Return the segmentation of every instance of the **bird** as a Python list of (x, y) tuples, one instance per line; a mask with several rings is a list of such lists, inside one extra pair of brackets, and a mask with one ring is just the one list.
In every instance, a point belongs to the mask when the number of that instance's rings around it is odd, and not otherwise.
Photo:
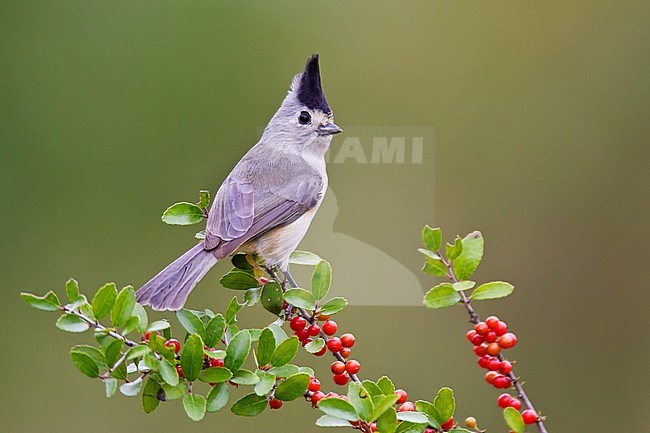
[(288, 93), (264, 130), (259, 140), (238, 162), (219, 188), (208, 213), (204, 239), (166, 267), (141, 287), (135, 295), (140, 305), (148, 305), (155, 310), (178, 310), (183, 308), (190, 293), (196, 285), (219, 260), (240, 252), (255, 253), (263, 259), (267, 266), (277, 267), (283, 272), (288, 270), (289, 258), (305, 235), (324, 197), (328, 184), (325, 156), (334, 135), (343, 131), (334, 121), (333, 112), (323, 93), (318, 53), (309, 58), (303, 71), (294, 76)]

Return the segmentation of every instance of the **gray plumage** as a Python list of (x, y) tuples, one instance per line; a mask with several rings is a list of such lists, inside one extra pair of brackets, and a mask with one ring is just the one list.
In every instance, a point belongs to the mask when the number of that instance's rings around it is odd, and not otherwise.
[[(189, 294), (196, 284), (217, 261), (239, 251), (259, 253), (269, 265), (277, 265), (283, 270), (287, 270), (289, 256), (304, 236), (322, 200), (327, 187), (327, 176), (324, 157), (333, 136), (342, 130), (333, 123), (333, 115), (328, 105), (313, 106), (312, 101), (325, 101), (320, 82), (318, 55), (310, 58), (304, 71), (294, 77), (290, 91), (265, 129), (260, 141), (248, 151), (221, 185), (214, 199), (207, 222), (205, 239), (168, 266), (137, 291), (137, 301), (158, 310), (176, 310), (182, 308)], [(305, 95), (309, 95), (310, 106), (305, 105)], [(304, 124), (306, 111), (311, 121)]]

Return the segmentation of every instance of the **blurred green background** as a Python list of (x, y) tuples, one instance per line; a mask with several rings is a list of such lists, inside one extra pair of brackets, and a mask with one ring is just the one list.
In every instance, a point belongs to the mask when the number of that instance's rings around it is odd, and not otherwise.
[[(105, 400), (102, 385), (79, 375), (68, 358), (68, 347), (90, 339), (54, 329), (55, 315), (32, 311), (17, 297), (20, 291), (60, 290), (71, 275), (90, 293), (106, 281), (138, 286), (191, 245), (193, 228), (169, 228), (159, 221), (160, 212), (173, 201), (192, 200), (200, 187), (214, 190), (250, 146), (281, 101), (292, 78), (313, 51), (321, 54), (325, 92), (341, 126), (427, 126), (435, 129), (435, 145), (429, 139), (421, 165), (331, 164), (330, 176), (339, 211), (334, 213), (333, 231), (364, 242), (412, 270), (426, 289), (434, 280), (417, 272), (422, 260), (416, 250), (423, 224), (440, 225), (448, 236), (480, 229), (486, 237), (486, 257), (475, 279), (507, 279), (518, 287), (513, 297), (478, 305), (479, 314), (499, 314), (521, 338), (511, 354), (537, 407), (547, 416), (550, 431), (647, 431), (648, 387), (647, 279), (649, 202), (650, 72), (650, 7), (648, 1), (588, 1), (534, 3), (513, 1), (317, 2), (3, 1), (0, 6), (0, 232), (2, 301), (0, 323), (4, 332), (2, 430), (7, 432), (62, 431), (76, 432), (223, 431), (314, 431), (317, 414), (298, 401), (253, 420), (237, 418), (225, 410), (195, 424), (186, 418), (179, 402), (164, 404), (152, 415), (142, 414), (139, 401), (120, 396)], [(459, 419), (472, 414), (491, 432), (507, 431), (496, 403), (497, 391), (486, 384), (464, 335), (469, 326), (462, 310), (428, 311), (420, 307), (351, 307), (337, 319), (342, 330), (354, 330), (364, 378), (388, 374), (414, 398), (429, 398), (443, 384), (456, 389)], [(218, 287), (217, 278), (228, 266), (222, 263), (190, 297), (190, 306), (222, 309), (232, 293)], [(391, 267), (378, 267), (363, 255), (339, 271), (335, 249), (321, 255), (331, 258), (339, 275), (367, 288), (367, 275), (394, 274)], [(331, 234), (318, 219), (302, 247), (317, 252)], [(244, 312), (240, 321), (261, 326), (270, 319), (258, 309)], [(328, 389), (327, 359), (314, 362)], [(373, 290), (400, 291), (394, 283)]]

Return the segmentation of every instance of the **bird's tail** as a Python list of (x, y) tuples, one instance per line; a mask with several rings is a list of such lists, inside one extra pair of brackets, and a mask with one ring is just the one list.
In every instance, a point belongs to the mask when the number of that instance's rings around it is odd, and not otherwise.
[(183, 307), (190, 292), (208, 271), (216, 264), (218, 260), (211, 251), (205, 251), (202, 242), (192, 248), (161, 271), (137, 291), (137, 301), (144, 305), (149, 305), (155, 310), (178, 310)]

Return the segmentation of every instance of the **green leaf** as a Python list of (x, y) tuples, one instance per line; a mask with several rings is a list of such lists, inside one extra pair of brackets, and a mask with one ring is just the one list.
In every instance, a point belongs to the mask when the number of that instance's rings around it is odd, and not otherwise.
[(395, 388), (395, 387), (392, 381), (386, 376), (382, 376), (377, 382), (377, 386), (382, 390), (383, 394), (389, 396), (394, 394)]
[(254, 306), (260, 301), (261, 297), (262, 288), (260, 287), (256, 287), (258, 288), (247, 289), (244, 295), (244, 299), (247, 306), (252, 307)]
[(323, 338), (318, 337), (304, 346), (305, 350), (310, 353), (318, 353), (325, 346), (325, 342)]
[(297, 288), (287, 290), (284, 294), (284, 299), (290, 304), (295, 306), (299, 308), (303, 308), (311, 311), (315, 309), (316, 300), (312, 294), (306, 290)]
[(108, 378), (103, 380), (105, 385), (105, 394), (107, 398), (111, 398), (116, 393), (117, 389), (117, 380), (113, 378)]
[(166, 340), (165, 338), (157, 334), (151, 334), (150, 337), (149, 344), (150, 348), (157, 352), (164, 357), (171, 361), (175, 361), (175, 353), (173, 347), (169, 347), (165, 346)]
[(271, 360), (271, 357), (274, 351), (276, 346), (276, 342), (273, 333), (269, 328), (265, 328), (262, 332), (258, 341), (256, 354), (257, 360), (259, 366), (265, 366), (269, 364)]
[(161, 320), (159, 320), (152, 323), (148, 326), (147, 331), (156, 332), (154, 331), (159, 331), (161, 330), (170, 328), (170, 323), (165, 319)]
[(256, 416), (260, 414), (266, 409), (267, 405), (267, 400), (266, 396), (259, 396), (255, 393), (251, 393), (241, 398), (236, 402), (235, 402), (231, 408), (232, 413), (239, 416), (244, 416), (251, 417)]
[(290, 362), (294, 358), (297, 353), (300, 346), (300, 342), (296, 336), (292, 336), (281, 343), (275, 348), (271, 357), (270, 364), (274, 367), (279, 367), (284, 365)]
[(446, 253), (447, 257), (449, 260), (453, 260), (457, 258), (462, 253), (463, 247), (462, 239), (458, 236), (457, 236), (453, 245), (447, 244), (446, 247)]
[(300, 265), (308, 265), (312, 266), (316, 265), (322, 261), (320, 257), (313, 253), (306, 251), (302, 251), (296, 250), (291, 253), (289, 260), (289, 263)]
[(424, 244), (429, 250), (436, 251), (440, 249), (442, 243), (442, 239), (441, 230), (438, 228), (432, 228), (428, 225), (424, 227), (422, 234), (422, 239)]
[(327, 261), (323, 260), (318, 263), (314, 269), (311, 280), (311, 290), (317, 302), (325, 297), (330, 290), (332, 275), (332, 269), (330, 265)]
[(230, 392), (227, 383), (218, 383), (214, 386), (213, 386), (207, 397), (207, 412), (214, 412), (218, 411), (224, 407), (227, 403), (229, 398)]
[(422, 270), (426, 273), (439, 277), (447, 277), (447, 268), (440, 259), (434, 259), (430, 257), (426, 257), (426, 261), (424, 266)]
[(165, 210), (161, 218), (166, 224), (175, 225), (190, 225), (199, 223), (203, 221), (204, 215), (203, 210), (198, 206), (194, 204), (186, 202), (180, 202), (174, 204)]
[(177, 400), (182, 398), (186, 393), (187, 395), (188, 387), (187, 382), (183, 381), (179, 381), (177, 385), (173, 387), (165, 383), (161, 384), (164, 391), (166, 400)]
[(276, 345), (287, 339), (288, 337), (284, 330), (278, 324), (274, 323), (273, 323), (268, 326), (268, 327), (273, 333), (276, 341)]
[(222, 367), (210, 367), (201, 371), (198, 377), (200, 381), (211, 383), (221, 383), (230, 380), (233, 375), (229, 369)]
[(254, 390), (256, 394), (261, 396), (266, 395), (272, 390), (275, 383), (276, 376), (265, 371), (259, 370), (256, 373), (259, 378), (259, 382), (255, 384)]
[(231, 262), (235, 268), (245, 271), (252, 271), (253, 267), (247, 258), (247, 253), (238, 253), (232, 256)]
[(200, 230), (199, 232), (195, 233), (195, 238), (197, 239), (201, 239), (201, 240), (205, 239), (205, 230)]
[(466, 236), (462, 241), (463, 246), (463, 250), (459, 257), (454, 260), (454, 271), (458, 280), (464, 280), (469, 279), (478, 266), (483, 256), (484, 244), (484, 240), (481, 233), (478, 230)]
[(524, 431), (525, 425), (522, 415), (515, 408), (509, 407), (503, 410), (503, 415), (506, 423), (513, 432), (517, 433), (521, 433)]
[(320, 427), (351, 427), (348, 421), (328, 415), (323, 415), (316, 420), (316, 425)]
[(122, 394), (126, 396), (131, 397), (138, 395), (142, 389), (143, 385), (143, 381), (142, 377), (138, 377), (138, 378), (131, 382), (127, 382), (121, 385), (119, 389)]
[(406, 412), (399, 412), (397, 415), (397, 419), (401, 421), (405, 421), (417, 424), (428, 424), (428, 417), (422, 413), (416, 412), (404, 411)]
[(390, 409), (386, 411), (378, 418), (377, 423), (377, 427), (379, 432), (384, 433), (394, 433), (396, 429), (397, 425), (396, 412), (394, 408), (390, 408)]
[(188, 417), (194, 421), (201, 421), (204, 417), (206, 410), (206, 399), (201, 395), (192, 393), (184, 396), (182, 402), (183, 402), (183, 406)]
[(425, 296), (424, 301), (424, 305), (429, 308), (434, 309), (449, 307), (457, 304), (461, 299), (461, 295), (453, 289), (453, 286), (449, 283), (442, 283), (432, 288)]
[(189, 334), (198, 334), (202, 339), (206, 337), (206, 332), (205, 327), (202, 321), (198, 315), (194, 312), (188, 309), (183, 308), (183, 309), (177, 311), (176, 315), (181, 324)]
[(75, 333), (83, 332), (89, 329), (90, 325), (78, 316), (66, 313), (59, 317), (56, 323), (56, 326), (63, 331)]
[(143, 306), (137, 303), (135, 303), (133, 311), (133, 317), (137, 317), (137, 322), (135, 328), (139, 333), (143, 333), (147, 330), (148, 324), (148, 316)]
[(355, 382), (350, 382), (348, 389), (348, 397), (350, 402), (355, 409), (360, 419), (368, 422), (372, 421), (372, 418), (374, 410), (372, 399), (366, 390), (362, 386)]
[(40, 297), (30, 293), (25, 292), (21, 293), (21, 298), (28, 304), (34, 308), (45, 311), (55, 311), (59, 310), (60, 306), (59, 300), (57, 296), (54, 292), (50, 291), (44, 296)]
[(415, 407), (416, 411), (423, 413), (427, 415), (429, 419), (429, 425), (437, 430), (441, 430), (440, 424), (447, 420), (439, 421), (441, 417), (437, 410), (431, 402), (419, 400), (415, 402)]
[(251, 347), (251, 340), (249, 332), (246, 330), (241, 330), (230, 341), (226, 350), (226, 356), (224, 360), (224, 366), (232, 371), (236, 371), (242, 366), (248, 355)]
[(217, 314), (209, 320), (205, 328), (205, 344), (209, 347), (216, 347), (221, 340), (223, 336), (224, 331), (226, 327), (226, 321), (222, 314)]
[(419, 424), (406, 421), (402, 421), (397, 427), (395, 431), (397, 433), (419, 433), (423, 432), (426, 428), (427, 424), (421, 423)]
[[(71, 359), (76, 367), (84, 374), (89, 377), (94, 378), (98, 377), (99, 375), (100, 368), (104, 366), (103, 355), (98, 349), (90, 346), (76, 346), (71, 349), (70, 354)], [(98, 352), (93, 354), (94, 350)]]
[(66, 282), (66, 284), (65, 289), (69, 300), (72, 302), (76, 301), (80, 296), (78, 283), (75, 279), (71, 278)]
[(163, 380), (172, 387), (176, 386), (179, 382), (179, 378), (178, 373), (174, 365), (171, 364), (168, 360), (163, 358), (159, 362), (159, 372)]
[(455, 427), (455, 428), (450, 429), (448, 433), (476, 433), (472, 431), (464, 428)]
[(444, 387), (440, 389), (440, 390), (434, 400), (434, 406), (438, 413), (440, 418), (436, 420), (441, 424), (445, 422), (451, 418), (454, 414), (455, 410), (455, 401), (454, 397), (453, 392), (450, 388)]
[(242, 304), (239, 304), (236, 295), (231, 300), (226, 310), (225, 318), (228, 325), (230, 325), (236, 322), (236, 314), (240, 311), (243, 306)]
[(122, 349), (124, 344), (124, 341), (120, 339), (112, 339), (108, 345), (104, 349), (104, 356), (106, 361), (106, 365), (112, 368), (119, 358), (120, 358)]
[(505, 297), (510, 295), (514, 290), (514, 286), (509, 283), (501, 281), (497, 281), (493, 282), (489, 282), (481, 285), (474, 290), (469, 299), (476, 300), (481, 300), (496, 299)]
[(143, 410), (146, 414), (153, 412), (157, 408), (160, 403), (158, 396), (162, 388), (155, 380), (148, 379), (144, 387), (142, 395), (142, 404)]
[(297, 374), (301, 372), (299, 368), (295, 365), (291, 364), (287, 364), (280, 367), (271, 368), (268, 372), (278, 377), (285, 378)]
[(359, 418), (354, 407), (348, 402), (340, 398), (326, 398), (318, 401), (318, 408), (327, 415), (348, 421), (357, 421)]
[(103, 319), (105, 317), (111, 312), (117, 297), (117, 289), (114, 283), (107, 283), (97, 291), (92, 300), (92, 308), (94, 316), (99, 320)]
[(476, 283), (473, 281), (466, 280), (464, 281), (460, 281), (452, 284), (453, 289), (456, 291), (463, 291), (468, 290), (474, 287)]
[(258, 376), (254, 373), (248, 370), (240, 369), (234, 373), (232, 377), (231, 382), (235, 383), (239, 385), (253, 385), (257, 384), (260, 380)]
[(391, 395), (386, 395), (380, 398), (374, 406), (373, 414), (372, 416), (372, 420), (375, 420), (379, 418), (389, 409), (396, 403), (399, 398), (400, 397), (394, 394), (389, 394)]
[(428, 257), (435, 260), (440, 260), (441, 258), (438, 254), (434, 252), (427, 249), (421, 248), (417, 250), (418, 251)]
[(233, 269), (222, 277), (220, 280), (220, 284), (224, 287), (229, 289), (240, 290), (247, 290), (259, 286), (259, 281), (254, 276), (247, 272), (241, 270)]
[(180, 353), (180, 362), (185, 378), (190, 381), (194, 381), (198, 378), (202, 368), (204, 351), (203, 348), (203, 343), (199, 335), (195, 334), (190, 334), (187, 339)]
[(279, 283), (275, 281), (270, 281), (263, 286), (261, 296), (261, 301), (263, 308), (275, 315), (279, 315), (282, 311), (283, 300), (284, 302), (283, 296), (282, 289)]
[(204, 350), (204, 354), (211, 358), (216, 359), (224, 359), (226, 355), (226, 351), (222, 350)]
[(367, 380), (367, 379), (362, 381), (362, 385), (368, 393), (369, 393), (371, 397), (379, 396), (383, 396), (383, 391), (379, 388), (377, 384), (370, 380)]
[(131, 316), (132, 316), (136, 300), (135, 292), (132, 286), (126, 286), (118, 294), (110, 313), (111, 317), (111, 321), (115, 327), (123, 327)]
[(200, 190), (200, 192), (198, 206), (202, 208), (206, 208), (209, 206), (210, 202), (210, 192), (207, 190)]
[(138, 345), (130, 348), (127, 353), (126, 357), (126, 361), (130, 361), (134, 359), (142, 357), (147, 354), (151, 352), (151, 348), (149, 346), (145, 345)]
[(340, 297), (334, 297), (325, 302), (320, 308), (319, 312), (324, 315), (330, 316), (339, 312), (346, 308), (349, 302), (344, 298)]
[(280, 382), (276, 389), (274, 394), (277, 399), (284, 401), (291, 401), (303, 396), (307, 389), (310, 379), (310, 375), (306, 373), (297, 373)]

